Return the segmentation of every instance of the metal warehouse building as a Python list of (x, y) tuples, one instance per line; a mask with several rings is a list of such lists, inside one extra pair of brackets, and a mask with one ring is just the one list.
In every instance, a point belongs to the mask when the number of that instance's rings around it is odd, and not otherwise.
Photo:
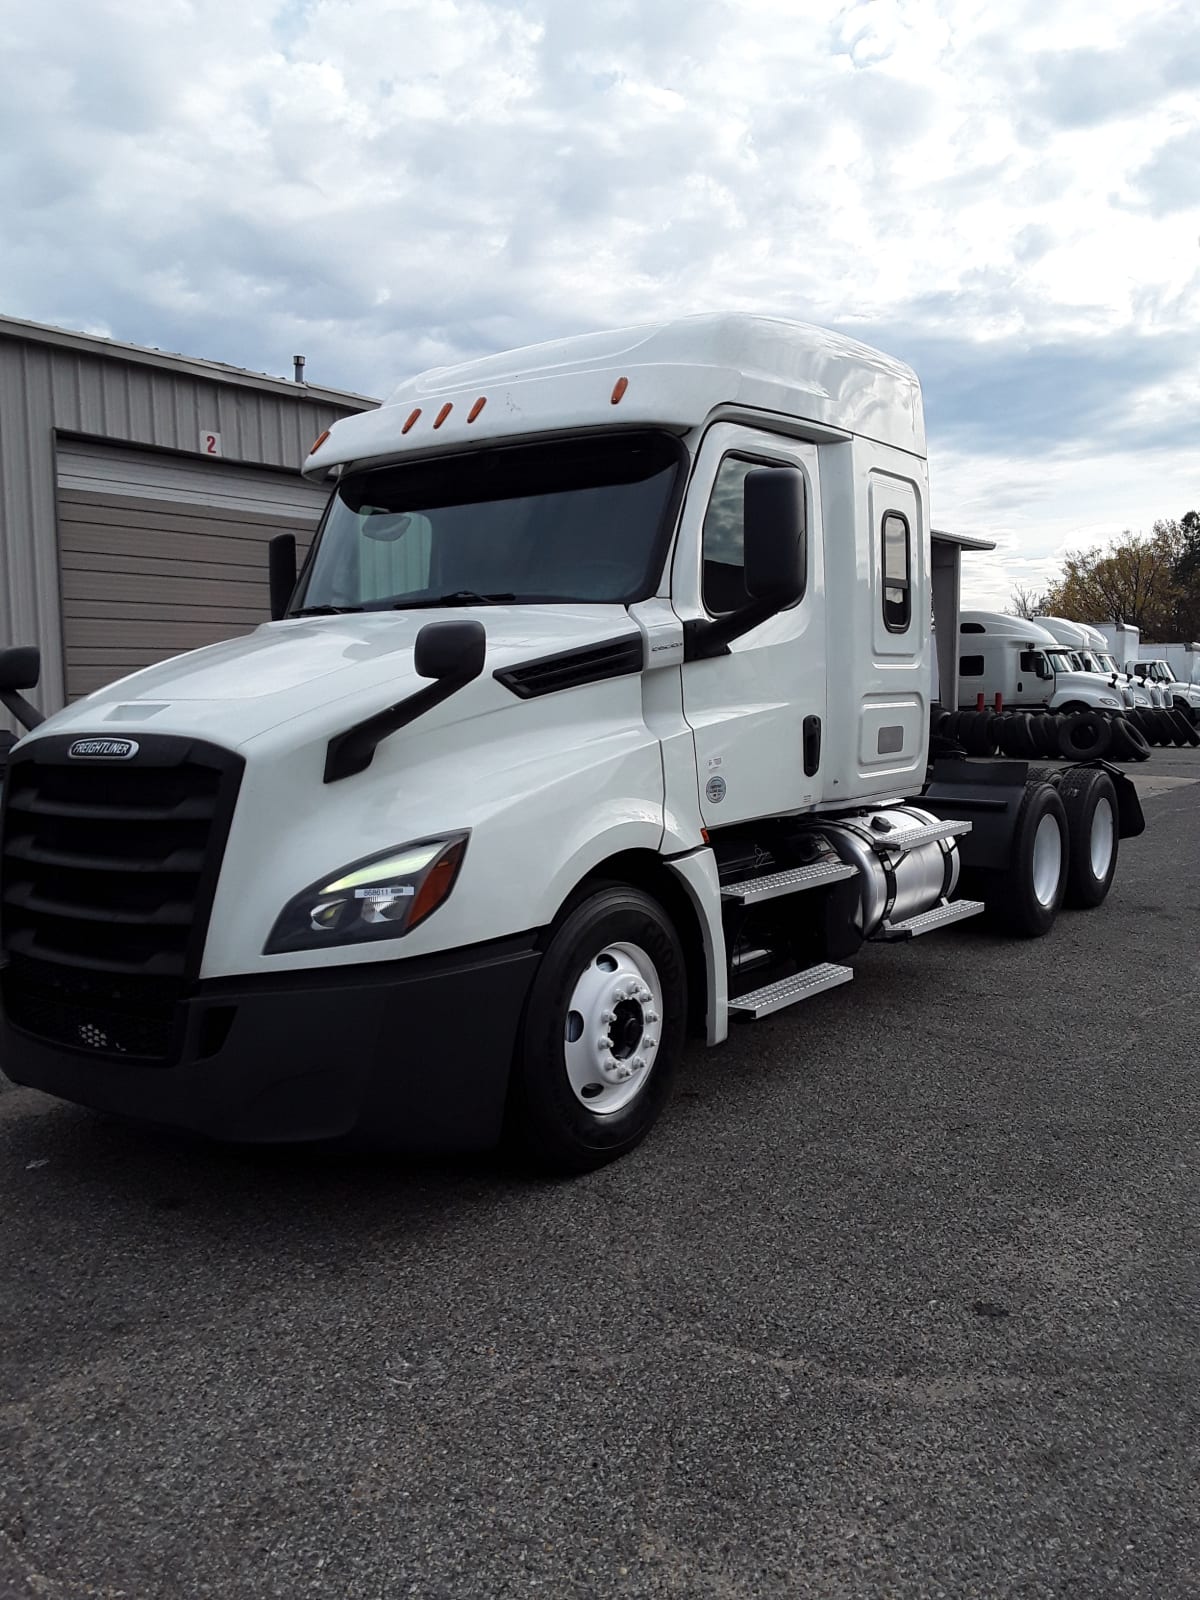
[(0, 316), (0, 644), (37, 644), (42, 652), (42, 684), (34, 698), (47, 712), (136, 668), (247, 631), (268, 618), (267, 543), (279, 531), (295, 531), (301, 551), (308, 545), (328, 492), (301, 479), (297, 469), (315, 437), (338, 418), (377, 403), (363, 397)]

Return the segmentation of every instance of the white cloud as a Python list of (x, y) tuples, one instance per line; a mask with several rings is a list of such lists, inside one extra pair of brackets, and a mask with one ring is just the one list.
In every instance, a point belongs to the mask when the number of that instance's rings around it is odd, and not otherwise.
[(1183, 510), (1200, 498), (1194, 430), (1200, 350), (1199, 18), (1189, 0), (1012, 0), (1001, 10), (981, 0), (590, 0), (62, 0), (9, 17), (0, 71), (0, 303), (6, 311), (283, 372), (302, 349), (313, 380), (379, 392), (421, 366), (570, 331), (704, 309), (759, 308), (841, 326), (915, 361), (925, 380), (939, 520), (1003, 537), (1005, 572), (1052, 560), (1074, 530), (1082, 541)]

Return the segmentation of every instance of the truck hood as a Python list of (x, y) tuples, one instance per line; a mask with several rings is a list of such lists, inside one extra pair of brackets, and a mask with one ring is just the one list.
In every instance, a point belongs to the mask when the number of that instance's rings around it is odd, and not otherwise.
[(484, 624), (488, 642), (484, 678), (508, 666), (634, 634), (638, 628), (622, 605), (567, 605), (489, 606), (373, 612), (268, 623), (247, 635), (176, 657), (117, 681), (49, 718), (34, 736), (79, 732), (176, 734), (204, 738), (233, 749), (293, 719), (314, 715), (324, 720), (335, 705), (346, 719), (379, 711), (430, 682), (414, 671), (413, 656), (417, 633), (430, 622), (472, 617)]
[(1125, 702), (1119, 685), (1114, 687), (1109, 678), (1098, 674), (1082, 672), (1056, 673), (1054, 683), (1054, 700), (1076, 696), (1087, 699), (1089, 703), (1097, 705), (1106, 700), (1116, 707)]

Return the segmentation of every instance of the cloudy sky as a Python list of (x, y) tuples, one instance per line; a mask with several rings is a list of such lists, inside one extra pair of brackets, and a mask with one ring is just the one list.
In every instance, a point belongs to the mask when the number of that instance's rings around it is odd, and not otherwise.
[(0, 61), (0, 312), (285, 374), (302, 350), (311, 381), (377, 394), (422, 367), (566, 333), (701, 310), (758, 309), (838, 327), (911, 361), (924, 380), (937, 525), (996, 537), (998, 557), (970, 562), (970, 598), (1003, 602), (1013, 581), (1036, 582), (1056, 569), (1056, 554), (1200, 504), (1200, 6), (1193, 0), (202, 0), (55, 0), (7, 7)]

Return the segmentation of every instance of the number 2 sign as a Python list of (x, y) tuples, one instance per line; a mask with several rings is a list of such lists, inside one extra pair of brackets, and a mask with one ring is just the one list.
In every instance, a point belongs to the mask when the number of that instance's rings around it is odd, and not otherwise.
[(219, 457), (223, 454), (220, 433), (207, 430), (201, 430), (200, 437), (200, 445), (201, 453), (208, 456)]

